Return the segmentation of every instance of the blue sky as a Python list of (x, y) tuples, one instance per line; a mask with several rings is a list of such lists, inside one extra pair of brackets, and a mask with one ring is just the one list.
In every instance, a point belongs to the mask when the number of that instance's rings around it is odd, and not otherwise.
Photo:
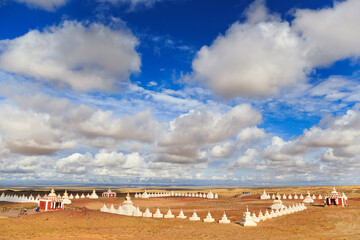
[(357, 0), (337, 1), (291, 1), (269, 0), (242, 1), (194, 0), (0, 0), (0, 183), (7, 184), (69, 183), (92, 184), (115, 184), (285, 185), (359, 184), (360, 151), (360, 89), (359, 85), (360, 27), (360, 4)]

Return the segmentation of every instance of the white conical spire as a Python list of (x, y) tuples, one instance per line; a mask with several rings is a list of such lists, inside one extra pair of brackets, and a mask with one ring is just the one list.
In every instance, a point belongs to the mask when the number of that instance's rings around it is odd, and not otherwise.
[(164, 217), (165, 218), (174, 218), (174, 215), (172, 213), (170, 207), (167, 213)]
[(257, 219), (258, 217), (259, 222), (260, 221), (264, 220), (264, 217), (261, 210), (260, 209)]
[(144, 213), (143, 212), (143, 217), (152, 217), (152, 213), (150, 211), (148, 207), (147, 207)]
[(182, 219), (186, 219), (187, 218), (184, 214), (182, 208), (178, 216), (176, 217)]
[(193, 215), (188, 219), (191, 221), (200, 221), (200, 217), (198, 217), (196, 212), (194, 209)]
[(255, 210), (252, 215), (252, 218), (255, 223), (259, 222), (260, 221), (257, 216), (256, 217)]
[(203, 221), (206, 222), (214, 222), (215, 221), (211, 215), (210, 211), (209, 211), (206, 217)]
[(256, 224), (251, 216), (249, 211), (248, 210), (248, 206), (246, 212), (244, 212), (243, 217), (240, 223), (240, 225), (245, 226), (257, 226), (257, 224)]
[(99, 210), (102, 212), (108, 212), (109, 210), (107, 207), (106, 203), (104, 203), (103, 207)]
[(163, 218), (163, 213), (162, 215), (160, 211), (158, 207), (156, 211), (154, 215), (153, 213), (153, 218)]
[(225, 212), (224, 212), (223, 216), (221, 220), (219, 220), (219, 223), (227, 224), (230, 223), (230, 219), (229, 221), (228, 219)]

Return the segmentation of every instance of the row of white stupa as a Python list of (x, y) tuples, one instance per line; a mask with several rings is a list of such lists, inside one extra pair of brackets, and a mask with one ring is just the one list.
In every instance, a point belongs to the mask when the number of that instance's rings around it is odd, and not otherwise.
[[(302, 194), (299, 196), (295, 193), (294, 195), (290, 194), (287, 197), (284, 193), (282, 196), (280, 194), (281, 199), (285, 200), (288, 199), (304, 199), (304, 196)], [(271, 197), (270, 194), (266, 194), (265, 189), (263, 193), (260, 197), (260, 199), (264, 200), (271, 199), (275, 199), (276, 197), (275, 193), (274, 195), (273, 193)], [(315, 200), (318, 199), (320, 200), (324, 198), (322, 196), (320, 193), (317, 198), (315, 194), (313, 194), (311, 198)]]
[(293, 205), (288, 207), (284, 207), (279, 209), (273, 210), (275, 209), (271, 209), (271, 211), (265, 210), (265, 214), (263, 214), (260, 209), (258, 216), (257, 217), (254, 211), (252, 215), (251, 214), (248, 210), (244, 212), (243, 217), (240, 223), (240, 225), (247, 226), (257, 226), (257, 223), (261, 221), (265, 221), (265, 220), (280, 216), (297, 212), (302, 211), (306, 209), (306, 207), (304, 203), (300, 203), (300, 204)]
[(135, 194), (135, 198), (141, 198), (160, 197), (190, 197), (201, 198), (214, 199), (218, 199), (218, 195), (217, 193), (213, 194), (212, 191), (210, 191), (206, 194), (207, 193), (180, 193), (172, 191), (170, 192), (152, 193), (147, 193), (146, 189), (143, 193), (137, 193)]
[(15, 195), (5, 195), (4, 191), (0, 196), (0, 201), (10, 202), (19, 203), (30, 203), (28, 202), (38, 203), (38, 198), (39, 200), (40, 196), (39, 194), (37, 197), (35, 197), (32, 195), (31, 195), (28, 197), (24, 195), (20, 196)]
[[(150, 212), (149, 208), (148, 208), (143, 212), (141, 212), (140, 208), (134, 206), (130, 196), (128, 193), (125, 200), (122, 205), (119, 205), (118, 209), (115, 209), (113, 204), (111, 204), (110, 208), (107, 208), (106, 202), (104, 205), (99, 211), (104, 212), (116, 214), (129, 216), (153, 218), (175, 218), (175, 214), (172, 214), (170, 207), (166, 215), (161, 214), (159, 207), (154, 214)], [(198, 217), (196, 212), (195, 209), (192, 215), (189, 219), (191, 221), (200, 221), (200, 217)], [(215, 222), (215, 219), (213, 219), (210, 212), (209, 212), (207, 216), (203, 221), (206, 222)], [(224, 213), (223, 218), (219, 220), (219, 223), (230, 223), (230, 220), (227, 219), (225, 212)], [(179, 214), (176, 218), (182, 219), (186, 219), (188, 217), (184, 215), (182, 209)]]
[[(85, 196), (83, 193), (80, 197), (77, 193), (74, 197), (71, 193), (69, 197), (68, 195), (66, 189), (62, 197), (60, 194), (56, 195), (54, 189), (52, 189), (50, 194), (48, 195), (46, 194), (42, 197), (38, 194), (35, 198), (32, 194), (28, 198), (24, 195), (20, 196), (15, 195), (5, 195), (4, 191), (0, 196), (0, 201), (12, 202), (19, 203), (27, 203), (29, 202), (38, 203), (40, 198), (57, 197), (57, 198), (62, 199), (64, 200), (64, 204), (71, 204), (71, 199), (74, 199), (85, 198)], [(91, 195), (89, 194), (88, 193), (86, 197), (92, 199), (98, 199), (98, 195), (96, 194), (95, 189), (94, 189)]]

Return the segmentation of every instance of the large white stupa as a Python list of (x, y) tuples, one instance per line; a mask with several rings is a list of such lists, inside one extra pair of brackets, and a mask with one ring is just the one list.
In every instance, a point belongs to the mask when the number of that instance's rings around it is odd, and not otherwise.
[(244, 212), (242, 220), (240, 221), (240, 225), (245, 226), (257, 226), (257, 224), (256, 224), (251, 216), (250, 212), (248, 211), (248, 207), (246, 212)]
[(309, 204), (314, 203), (314, 200), (311, 196), (309, 191), (307, 191), (307, 195), (303, 201), (303, 203), (305, 203)]
[(282, 209), (280, 208), (285, 208), (285, 204), (284, 206), (281, 200), (281, 197), (278, 193), (276, 197), (276, 198), (273, 202), (273, 204), (270, 208), (273, 210)]
[(266, 194), (266, 192), (264, 189), (262, 196), (261, 194), (260, 199), (265, 200), (270, 199), (270, 195)]
[(97, 194), (96, 193), (95, 189), (93, 189), (93, 191), (89, 198), (92, 199), (98, 199), (99, 198)]

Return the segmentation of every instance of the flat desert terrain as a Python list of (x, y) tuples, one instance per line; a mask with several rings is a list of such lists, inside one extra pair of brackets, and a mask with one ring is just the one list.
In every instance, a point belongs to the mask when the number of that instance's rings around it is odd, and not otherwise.
[[(133, 198), (135, 192), (142, 192), (142, 189), (127, 189), (113, 188), (120, 196), (113, 199), (100, 198), (96, 200), (86, 199), (74, 199), (72, 204), (66, 206), (65, 210), (35, 213), (32, 209), (37, 204), (29, 203), (23, 204), (0, 202), (0, 211), (3, 207), (7, 207), (11, 210), (4, 212), (0, 212), (0, 239), (183, 239), (321, 239), (360, 239), (360, 186), (337, 186), (338, 193), (345, 192), (349, 199), (347, 207), (322, 207), (323, 200), (316, 200), (307, 210), (259, 222), (257, 227), (242, 227), (238, 223), (247, 207), (252, 211), (264, 210), (272, 205), (273, 200), (260, 200), (259, 197), (264, 188), (248, 188), (244, 189), (226, 188), (211, 189), (215, 193), (219, 193), (219, 199), (212, 200), (183, 197), (169, 197), (142, 199)], [(202, 220), (210, 210), (215, 221), (220, 219), (224, 211), (232, 222), (231, 224), (192, 222), (186, 219), (159, 219), (136, 217), (130, 217), (107, 213), (103, 213), (98, 210), (105, 204), (114, 204), (115, 208), (124, 201), (124, 197), (129, 190), (135, 206), (139, 206), (143, 212), (147, 206), (153, 214), (158, 207), (164, 215), (170, 208), (176, 216), (182, 208), (186, 216), (190, 217), (195, 208)], [(304, 195), (308, 189), (314, 195), (331, 193), (332, 187), (303, 187), (291, 188), (266, 188), (266, 192), (271, 194), (278, 192), (286, 195), (295, 193)], [(12, 189), (21, 194), (43, 194), (49, 192), (49, 188), (45, 189)], [(170, 188), (177, 192), (206, 192), (210, 189), (199, 188)], [(92, 189), (78, 188), (68, 188), (68, 193), (89, 193)], [(25, 216), (16, 216), (20, 208), (27, 208), (29, 214)], [(301, 200), (282, 200), (285, 205), (301, 202)], [(157, 190), (148, 189), (148, 192), (154, 192), (167, 191), (156, 187)], [(65, 189), (57, 188), (56, 193), (62, 194)], [(97, 189), (97, 194), (100, 195), (106, 189)], [(243, 195), (242, 191), (251, 191), (251, 195)], [(0, 193), (5, 190), (0, 188)]]

